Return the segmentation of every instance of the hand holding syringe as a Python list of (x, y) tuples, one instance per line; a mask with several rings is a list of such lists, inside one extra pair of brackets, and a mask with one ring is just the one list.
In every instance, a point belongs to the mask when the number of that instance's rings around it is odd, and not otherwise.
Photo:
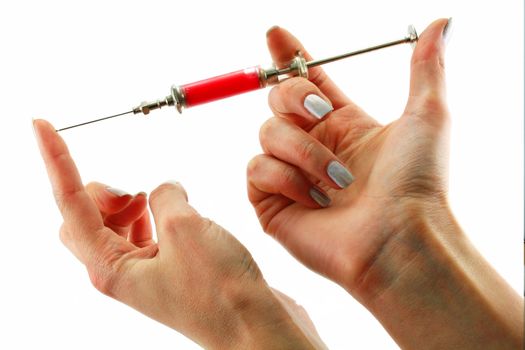
[(56, 130), (60, 131), (128, 114), (142, 114), (147, 115), (152, 110), (159, 109), (165, 106), (175, 106), (180, 114), (183, 109), (225, 98), (274, 85), (291, 76), (297, 76), (308, 78), (308, 70), (313, 67), (339, 60), (364, 53), (373, 51), (388, 47), (406, 43), (415, 44), (419, 38), (414, 27), (410, 24), (407, 36), (402, 39), (324, 59), (308, 61), (308, 63), (299, 51), (296, 56), (288, 66), (280, 69), (273, 66), (269, 68), (264, 68), (257, 66), (183, 85), (172, 85), (171, 94), (162, 99), (149, 102), (143, 102), (129, 111)]

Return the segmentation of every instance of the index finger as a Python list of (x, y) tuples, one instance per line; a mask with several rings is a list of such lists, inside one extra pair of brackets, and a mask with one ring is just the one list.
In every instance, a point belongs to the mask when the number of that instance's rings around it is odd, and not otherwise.
[(35, 120), (33, 124), (40, 151), (45, 163), (57, 205), (67, 225), (74, 225), (75, 229), (69, 231), (75, 244), (80, 250), (75, 252), (82, 262), (86, 263), (88, 258), (100, 242), (100, 235), (109, 235), (109, 233), (103, 230), (104, 226), (103, 220), (97, 207), (85, 190), (78, 171), (65, 143), (51, 124), (44, 120)]
[[(306, 50), (299, 40), (286, 30), (275, 25), (267, 31), (267, 44), (273, 60), (276, 65), (281, 68), (288, 65), (295, 56), (299, 50), (307, 61), (312, 60), (312, 57)], [(332, 103), (335, 109), (342, 107), (350, 103), (348, 98), (326, 74), (322, 68), (318, 66), (309, 69), (309, 80), (315, 84)]]

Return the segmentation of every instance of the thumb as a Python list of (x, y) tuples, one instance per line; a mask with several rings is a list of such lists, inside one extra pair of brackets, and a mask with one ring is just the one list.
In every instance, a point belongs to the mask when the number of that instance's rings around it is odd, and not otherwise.
[[(182, 233), (187, 232), (191, 232), (198, 230), (198, 226), (203, 220), (194, 208), (189, 205), (187, 195), (185, 190), (180, 183), (172, 181), (168, 181), (155, 189), (151, 194), (149, 198), (149, 203), (156, 227), (159, 244), (162, 244), (165, 238), (178, 236)], [(175, 235), (178, 231), (179, 235)]]
[(445, 84), (444, 55), (446, 43), (451, 33), (452, 19), (440, 19), (433, 22), (420, 36), (412, 56), (411, 67), (410, 92), (410, 100), (430, 96), (444, 100), (445, 96)]

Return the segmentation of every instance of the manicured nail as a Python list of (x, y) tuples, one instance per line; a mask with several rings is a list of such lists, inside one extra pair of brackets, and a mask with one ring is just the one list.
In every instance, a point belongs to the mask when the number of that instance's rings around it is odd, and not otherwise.
[(339, 162), (334, 160), (330, 162), (327, 168), (327, 174), (339, 187), (344, 188), (348, 187), (354, 180), (353, 175)]
[(40, 134), (37, 130), (35, 126), (35, 124), (37, 121), (38, 120), (33, 118), (32, 121), (32, 125), (33, 133), (35, 137), (39, 150), (42, 150), (42, 142)]
[(277, 25), (275, 25), (271, 27), (267, 30), (266, 35), (267, 36), (274, 30), (279, 28), (279, 26)]
[(333, 107), (322, 98), (314, 94), (311, 94), (305, 97), (304, 106), (315, 118), (320, 119), (324, 117), (325, 115), (333, 110)]
[(453, 32), (453, 19), (449, 17), (448, 21), (443, 30), (443, 39), (446, 46), (450, 40), (451, 37)]
[(138, 193), (135, 195), (136, 196), (134, 197), (141, 196), (147, 197), (147, 193), (142, 191)]
[(318, 204), (322, 207), (324, 208), (329, 206), (331, 202), (331, 199), (321, 190), (315, 186), (311, 188), (310, 187), (309, 193), (312, 199)]
[(130, 195), (129, 193), (123, 190), (116, 188), (110, 187), (106, 187), (106, 190), (111, 193), (119, 197), (124, 197), (122, 196)]
[(32, 127), (33, 133), (37, 141), (39, 141), (39, 135), (37, 133), (35, 126), (36, 119), (32, 118)]

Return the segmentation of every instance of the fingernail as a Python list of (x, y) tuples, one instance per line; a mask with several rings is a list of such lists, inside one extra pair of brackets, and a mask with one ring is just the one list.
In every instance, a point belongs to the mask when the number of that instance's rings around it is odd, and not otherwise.
[(353, 175), (339, 162), (334, 160), (330, 162), (327, 168), (327, 174), (339, 187), (344, 188), (348, 187), (354, 180)]
[(446, 46), (450, 40), (451, 37), (453, 32), (453, 21), (452, 17), (450, 18), (449, 18), (447, 23), (443, 29), (443, 39)]
[(173, 180), (167, 180), (169, 181), (165, 181), (163, 184), (179, 185), (180, 185), (180, 182)]
[(32, 118), (32, 127), (33, 133), (39, 147), (40, 147), (39, 138), (36, 132), (35, 125), (35, 120), (36, 119)]
[(141, 196), (147, 197), (147, 193), (142, 191), (138, 193), (135, 195), (136, 196), (134, 197)]
[(130, 195), (129, 193), (123, 190), (117, 188), (111, 187), (106, 187), (106, 190), (111, 193), (119, 197), (124, 197), (122, 196)]
[(271, 27), (267, 30), (266, 35), (267, 36), (274, 30), (279, 28), (279, 26), (277, 25), (275, 25)]
[(312, 115), (318, 119), (322, 119), (325, 115), (333, 110), (333, 107), (322, 98), (314, 94), (311, 94), (305, 97), (304, 106)]
[(309, 193), (312, 199), (318, 204), (322, 207), (324, 208), (329, 206), (331, 202), (331, 199), (321, 190), (315, 186), (311, 188), (310, 187)]
[(39, 138), (39, 134), (38, 136), (35, 126), (36, 119), (32, 118), (32, 127), (33, 133), (35, 137), (37, 140), (38, 142)]
[(32, 125), (33, 133), (35, 137), (37, 144), (37, 145), (40, 150), (42, 149), (41, 142), (42, 141), (40, 137), (40, 135), (37, 131), (35, 125), (36, 119), (32, 118)]

